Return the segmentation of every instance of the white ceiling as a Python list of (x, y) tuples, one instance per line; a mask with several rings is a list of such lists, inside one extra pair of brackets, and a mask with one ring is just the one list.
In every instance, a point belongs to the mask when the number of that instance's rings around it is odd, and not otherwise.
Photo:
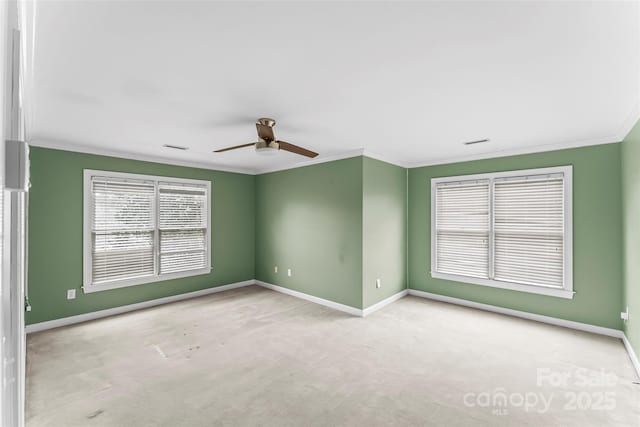
[[(262, 171), (291, 167), (306, 159), (283, 151), (274, 157), (260, 157), (251, 148), (215, 155), (212, 150), (256, 140), (254, 120), (264, 116), (277, 119), (276, 137), (322, 153), (319, 159), (337, 158), (359, 150), (406, 166), (619, 141), (639, 117), (640, 83), (640, 8), (636, 2), (499, 2), (445, 3), (423, 2), (236, 3), (167, 1), (119, 2), (62, 2), (40, 1), (29, 5), (28, 46), (25, 81), (28, 138), (33, 144), (233, 170)], [(489, 143), (466, 147), (461, 142), (490, 137)], [(165, 144), (189, 146), (185, 153), (161, 147)]]

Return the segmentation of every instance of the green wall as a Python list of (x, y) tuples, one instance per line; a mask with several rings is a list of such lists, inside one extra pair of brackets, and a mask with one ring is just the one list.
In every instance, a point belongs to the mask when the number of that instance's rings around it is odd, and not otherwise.
[[(26, 313), (26, 323), (30, 324), (208, 288), (254, 278), (254, 230), (255, 176), (183, 167), (72, 152), (32, 147), (30, 155), (31, 163), (31, 190), (29, 194), (29, 258), (28, 275), (29, 295), (33, 311)], [(212, 182), (212, 270), (211, 274), (86, 294), (81, 291), (82, 279), (83, 170), (92, 169), (206, 180)], [(76, 288), (77, 299), (66, 300), (66, 289)]]
[[(29, 295), (34, 310), (26, 315), (28, 324), (164, 297), (253, 278), (357, 308), (366, 308), (408, 287), (453, 297), (622, 330), (619, 314), (625, 304), (639, 301), (640, 263), (634, 262), (640, 254), (640, 167), (640, 129), (636, 128), (623, 143), (417, 168), (408, 170), (363, 156), (255, 176), (190, 168), (40, 148), (31, 149), (32, 181), (29, 218)], [(570, 300), (430, 278), (430, 179), (435, 177), (567, 165), (574, 165), (574, 298)], [(213, 192), (212, 204), (213, 272), (205, 275), (84, 295), (80, 290), (82, 280), (82, 181), (84, 168), (211, 180)], [(638, 324), (631, 308), (631, 320), (626, 326), (628, 336), (637, 348), (640, 341)], [(78, 288), (76, 300), (66, 300), (66, 289)], [(376, 277), (382, 280), (382, 288), (375, 288)], [(623, 190), (624, 194), (624, 246), (623, 241)], [(627, 261), (623, 263), (623, 246)]]
[(630, 316), (625, 325), (625, 334), (634, 348), (636, 354), (640, 355), (640, 122), (638, 122), (622, 144), (623, 229), (624, 241), (624, 285), (625, 305), (629, 307)]
[[(473, 301), (611, 328), (622, 329), (620, 314), (623, 304), (622, 279), (622, 200), (620, 168), (621, 160), (621, 148), (619, 143), (580, 148), (417, 168), (409, 170), (409, 284), (410, 288)], [(575, 297), (571, 300), (430, 278), (430, 178), (438, 177), (556, 166), (573, 165), (573, 239), (574, 259), (573, 264)]]
[[(337, 161), (260, 175), (256, 177), (256, 279), (357, 308), (362, 308), (362, 178), (363, 162), (361, 156)], [(292, 269), (292, 277), (287, 277), (287, 269)], [(274, 265), (279, 267), (278, 273), (274, 273)]]
[[(407, 288), (406, 273), (406, 251), (407, 247), (406, 232), (407, 198), (407, 169), (369, 158), (364, 156), (363, 164), (363, 308), (368, 307)], [(376, 278), (381, 279), (381, 288), (376, 288)]]

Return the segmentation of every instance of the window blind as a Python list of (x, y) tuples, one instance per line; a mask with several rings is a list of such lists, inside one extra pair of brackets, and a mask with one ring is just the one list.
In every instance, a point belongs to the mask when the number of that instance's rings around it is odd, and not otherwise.
[(159, 222), (160, 244), (160, 274), (198, 269), (206, 267), (207, 247), (207, 227), (208, 219), (206, 186), (183, 185), (168, 183), (159, 183)]
[(155, 222), (154, 218), (155, 196), (155, 184), (149, 181), (123, 180), (99, 177), (93, 177), (91, 183), (92, 251), (91, 255), (92, 267), (92, 282), (98, 284), (118, 280), (154, 275), (154, 236)]
[(496, 178), (494, 191), (495, 279), (504, 281), (534, 285), (563, 288), (564, 271), (564, 186), (562, 173), (556, 175), (507, 178)]
[(210, 218), (209, 214), (210, 194), (210, 183), (206, 181), (171, 178), (103, 171), (84, 170), (84, 233), (83, 282), (85, 293), (207, 273), (210, 271)]
[(436, 267), (437, 272), (484, 278), (488, 277), (489, 261), (489, 181), (485, 180), (450, 183), (440, 183), (436, 185), (436, 208), (435, 217), (436, 239), (435, 243), (436, 259)]
[(432, 277), (567, 298), (573, 298), (572, 258), (572, 166), (480, 174), (469, 176), (432, 178), (432, 272)]

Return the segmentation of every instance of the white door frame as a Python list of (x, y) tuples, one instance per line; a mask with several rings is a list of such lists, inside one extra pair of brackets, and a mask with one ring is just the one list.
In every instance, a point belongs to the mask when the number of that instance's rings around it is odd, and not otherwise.
[(0, 329), (2, 336), (0, 343), (0, 425), (23, 427), (24, 423), (26, 354), (24, 316), (25, 302), (24, 297), (26, 254), (25, 234), (26, 230), (26, 212), (25, 207), (26, 193), (8, 191), (5, 187), (5, 141), (9, 139), (24, 139), (24, 123), (22, 111), (22, 94), (20, 81), (21, 61), (20, 8), (23, 7), (22, 0), (0, 1), (0, 92), (0, 165), (0, 196), (2, 201), (0, 211), (0, 302), (1, 306)]

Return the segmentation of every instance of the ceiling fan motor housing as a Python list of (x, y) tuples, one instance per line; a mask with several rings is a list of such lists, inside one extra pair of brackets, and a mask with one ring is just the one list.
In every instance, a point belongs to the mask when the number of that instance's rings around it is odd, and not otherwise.
[(256, 143), (255, 148), (256, 152), (260, 154), (274, 154), (278, 152), (279, 148), (280, 148), (278, 143), (274, 141), (268, 142), (261, 139)]
[(277, 122), (273, 119), (269, 118), (259, 118), (256, 122), (256, 127), (258, 135), (258, 141), (254, 143), (243, 144), (226, 148), (215, 150), (216, 153), (228, 151), (250, 146), (254, 146), (257, 153), (262, 154), (274, 154), (281, 150), (287, 151), (292, 153), (302, 155), (311, 158), (318, 156), (318, 153), (312, 151), (296, 145), (283, 141), (276, 140), (273, 130), (273, 128)]
[(263, 125), (266, 126), (271, 127), (275, 126), (276, 122), (274, 119), (268, 118), (260, 118), (259, 120), (258, 118), (257, 124)]

